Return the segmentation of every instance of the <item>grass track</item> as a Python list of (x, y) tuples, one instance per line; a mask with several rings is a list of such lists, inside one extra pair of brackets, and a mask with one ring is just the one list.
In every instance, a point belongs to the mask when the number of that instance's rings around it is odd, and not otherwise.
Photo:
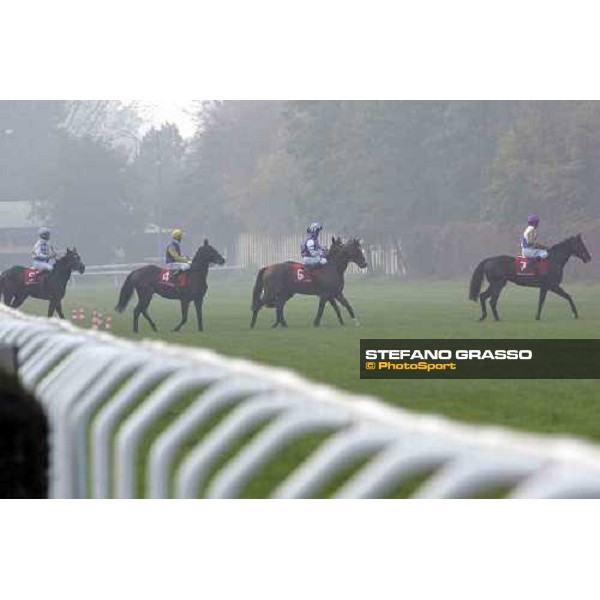
[[(247, 357), (263, 363), (291, 368), (314, 380), (322, 381), (355, 392), (375, 395), (390, 403), (416, 411), (437, 413), (468, 422), (496, 424), (538, 432), (565, 433), (600, 440), (600, 382), (596, 380), (539, 380), (386, 381), (360, 380), (358, 373), (359, 339), (364, 338), (595, 338), (600, 331), (600, 285), (564, 285), (575, 299), (581, 318), (574, 321), (566, 302), (552, 294), (548, 297), (542, 321), (533, 320), (537, 301), (537, 291), (509, 286), (504, 290), (499, 303), (501, 322), (478, 322), (479, 306), (468, 301), (466, 283), (430, 282), (409, 283), (393, 280), (360, 277), (349, 278), (345, 293), (361, 317), (362, 327), (356, 328), (350, 323), (344, 328), (339, 327), (332, 310), (327, 307), (322, 329), (314, 329), (311, 324), (317, 307), (316, 298), (297, 297), (291, 300), (285, 311), (290, 329), (269, 329), (274, 317), (271, 309), (262, 310), (256, 330), (249, 331), (251, 278), (245, 275), (240, 281), (233, 281), (221, 274), (211, 273), (204, 320), (207, 332), (195, 332), (195, 315), (190, 310), (190, 320), (182, 333), (171, 333), (170, 329), (179, 321), (179, 304), (155, 297), (149, 310), (161, 331), (154, 335), (142, 319), (140, 337), (155, 338), (185, 345), (210, 347), (225, 354)], [(80, 285), (70, 287), (65, 303), (65, 313), (81, 306), (114, 313), (113, 333), (136, 339), (131, 330), (133, 302), (124, 315), (114, 315), (117, 293), (114, 285), (92, 286)], [(26, 312), (45, 314), (46, 303), (31, 299), (23, 306)]]

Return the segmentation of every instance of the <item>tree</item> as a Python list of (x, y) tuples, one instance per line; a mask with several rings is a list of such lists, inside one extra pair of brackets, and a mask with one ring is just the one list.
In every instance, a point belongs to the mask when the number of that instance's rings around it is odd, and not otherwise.
[(65, 106), (63, 102), (55, 101), (0, 101), (0, 199), (33, 199), (39, 196), (41, 183), (40, 176), (46, 164), (53, 159), (58, 151), (61, 137), (60, 125), (64, 118)]
[(181, 201), (181, 195), (184, 161), (186, 146), (176, 126), (172, 124), (167, 123), (158, 128), (152, 128), (144, 136), (139, 147), (139, 153), (130, 166), (129, 171), (132, 186), (135, 190), (135, 206), (140, 215), (144, 215), (145, 223), (153, 223), (162, 227), (171, 227), (182, 216), (178, 208)]
[(119, 249), (126, 247), (130, 236), (135, 230), (136, 215), (128, 193), (125, 158), (119, 153), (89, 138), (76, 138), (66, 135), (62, 138), (58, 154), (48, 166), (44, 183), (45, 193), (44, 209), (49, 220), (54, 224), (56, 230), (55, 241), (62, 250), (67, 246), (77, 246), (84, 260), (93, 262), (114, 260)]

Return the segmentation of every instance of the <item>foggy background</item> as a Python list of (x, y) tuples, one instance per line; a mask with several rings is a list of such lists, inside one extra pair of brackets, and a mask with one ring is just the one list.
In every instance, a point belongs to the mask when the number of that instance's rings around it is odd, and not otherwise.
[[(143, 102), (99, 101), (0, 101), (0, 268), (27, 263), (40, 224), (52, 227), (54, 245), (61, 250), (76, 245), (87, 264), (142, 261), (162, 255), (172, 227), (185, 229), (184, 249), (191, 254), (205, 237), (228, 254), (229, 261), (241, 262), (241, 244), (274, 244), (293, 235), (301, 237), (309, 221), (320, 220), (328, 232), (363, 238), (373, 272), (420, 277), (465, 278), (482, 257), (497, 254), (517, 254), (527, 215), (535, 211), (541, 215), (540, 241), (552, 243), (581, 231), (592, 255), (600, 253), (600, 102), (385, 101), (210, 101), (193, 103), (195, 134), (185, 139), (174, 123), (150, 127)], [(596, 260), (584, 268), (574, 262), (569, 268), (574, 275), (597, 276), (600, 272)]]

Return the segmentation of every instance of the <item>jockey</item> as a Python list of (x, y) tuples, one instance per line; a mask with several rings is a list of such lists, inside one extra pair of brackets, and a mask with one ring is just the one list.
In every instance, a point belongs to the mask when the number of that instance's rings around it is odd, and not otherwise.
[(166, 268), (173, 270), (184, 271), (190, 269), (191, 263), (191, 259), (181, 253), (181, 242), (183, 235), (183, 230), (177, 228), (172, 231), (172, 239), (166, 250)]
[(539, 216), (535, 214), (528, 216), (528, 226), (523, 233), (521, 241), (522, 256), (528, 258), (534, 258), (535, 260), (546, 259), (548, 256), (546, 246), (537, 242), (537, 230), (540, 220)]
[(321, 224), (314, 222), (307, 228), (307, 232), (309, 235), (303, 242), (301, 246), (301, 254), (304, 265), (308, 267), (313, 267), (327, 264), (327, 259), (323, 256), (327, 249), (320, 245), (318, 237), (323, 228)]
[(41, 271), (52, 271), (56, 260), (56, 253), (53, 247), (49, 244), (50, 234), (50, 230), (46, 227), (41, 227), (38, 232), (39, 238), (36, 242), (32, 251), (33, 267)]

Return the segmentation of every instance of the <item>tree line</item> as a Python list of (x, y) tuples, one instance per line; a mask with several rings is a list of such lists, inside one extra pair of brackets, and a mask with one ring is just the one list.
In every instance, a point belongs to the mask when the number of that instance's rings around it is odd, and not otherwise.
[(175, 125), (167, 123), (138, 135), (143, 120), (134, 107), (114, 101), (28, 102), (0, 101), (0, 199), (36, 199), (45, 217), (69, 243), (84, 245), (95, 260), (110, 260), (122, 256), (134, 258), (137, 251), (132, 241), (151, 224), (167, 228), (180, 225), (197, 237), (209, 236), (219, 245), (230, 243), (241, 232), (302, 232), (308, 221), (319, 220), (342, 235), (357, 235), (369, 240), (401, 240), (415, 248), (430, 243), (437, 229), (457, 224), (457, 232), (469, 231), (469, 224), (521, 227), (528, 213), (541, 213), (546, 233), (556, 236), (569, 233), (582, 223), (600, 218), (600, 102), (411, 101), (211, 101), (198, 105), (196, 135), (184, 140)]

